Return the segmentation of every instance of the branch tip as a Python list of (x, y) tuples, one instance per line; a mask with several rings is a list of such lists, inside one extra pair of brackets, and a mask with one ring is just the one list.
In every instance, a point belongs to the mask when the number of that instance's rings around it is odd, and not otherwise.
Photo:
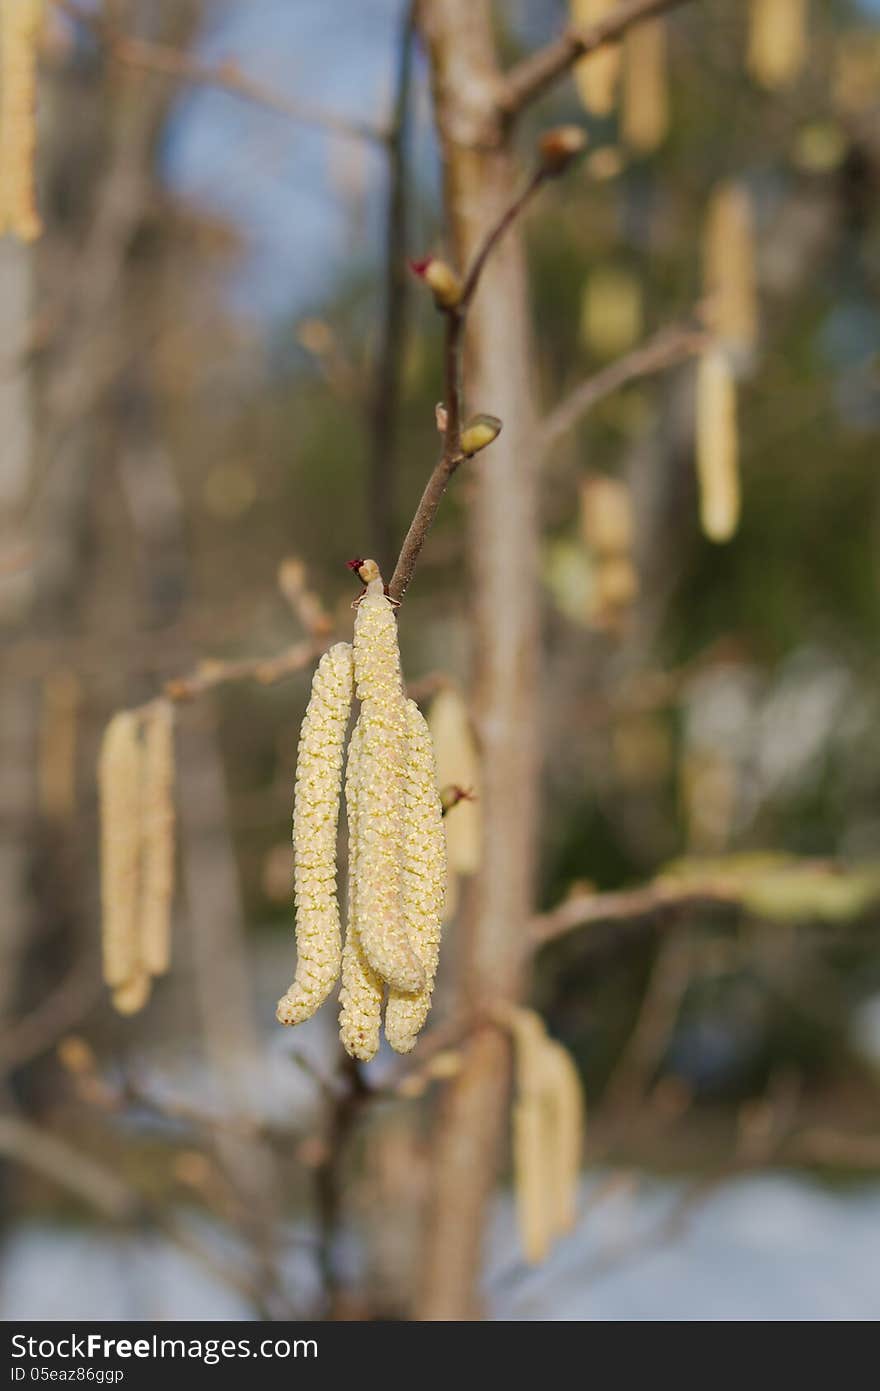
[(418, 260), (410, 260), (409, 265), (412, 272), (425, 282), (432, 292), (436, 306), (445, 311), (454, 310), (461, 302), (463, 290), (462, 282), (454, 270), (444, 260), (431, 256)]
[(587, 148), (588, 136), (580, 126), (568, 124), (548, 129), (538, 140), (538, 151), (542, 172), (549, 177), (557, 177), (567, 171), (571, 164)]

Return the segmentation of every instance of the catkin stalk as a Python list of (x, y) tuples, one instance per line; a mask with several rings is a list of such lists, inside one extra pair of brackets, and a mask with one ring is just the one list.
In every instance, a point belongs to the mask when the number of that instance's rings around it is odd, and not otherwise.
[(378, 1052), (384, 984), (367, 960), (361, 941), (358, 922), (359, 816), (359, 790), (361, 774), (361, 747), (362, 731), (356, 726), (349, 744), (345, 789), (349, 837), (349, 881), (347, 931), (342, 957), (339, 1024), (341, 1041), (347, 1053), (358, 1061), (369, 1062)]
[(4, 0), (0, 9), (0, 230), (8, 229), (24, 241), (31, 241), (41, 233), (42, 225), (36, 206), (34, 188), (34, 166), (36, 143), (36, 114), (37, 86), (36, 51), (42, 12), (42, 0)]
[(648, 154), (661, 144), (667, 133), (669, 122), (669, 99), (667, 73), (667, 31), (663, 19), (654, 19), (635, 25), (626, 36), (624, 44), (622, 112), (621, 119), (623, 136), (626, 144), (639, 153)]
[(416, 992), (425, 987), (425, 971), (410, 942), (403, 910), (401, 862), (403, 835), (406, 716), (397, 639), (397, 627), (392, 605), (383, 592), (381, 577), (371, 581), (358, 606), (355, 623), (354, 652), (356, 691), (362, 703), (358, 723), (361, 741), (361, 774), (358, 792), (358, 864), (357, 907), (360, 938), (368, 963), (388, 985), (399, 991)]
[(142, 860), (141, 889), (141, 954), (144, 967), (153, 976), (163, 975), (170, 965), (171, 923), (174, 883), (175, 853), (174, 762), (174, 722), (173, 707), (170, 701), (162, 700), (151, 706), (145, 718), (143, 765)]
[(807, 0), (750, 0), (747, 63), (750, 72), (759, 83), (770, 90), (776, 90), (794, 80), (804, 66), (807, 54)]
[(103, 972), (105, 982), (113, 989), (126, 985), (138, 972), (141, 966), (139, 931), (140, 881), (142, 747), (139, 736), (139, 720), (133, 712), (123, 710), (111, 719), (104, 733), (99, 759), (98, 774), (101, 828), (101, 877)]
[[(575, 83), (583, 105), (591, 114), (602, 117), (609, 115), (613, 109), (621, 59), (620, 46), (615, 43), (601, 47), (578, 61), (574, 68)], [(617, 4), (619, 0), (570, 0), (570, 9), (572, 24), (586, 28), (602, 20)]]
[(736, 401), (736, 389), (724, 351), (715, 346), (700, 357), (697, 368), (696, 397), (696, 457), (700, 502), (700, 518), (704, 533), (712, 542), (725, 542), (735, 534), (740, 512), (740, 495)]
[(742, 185), (725, 181), (714, 189), (709, 205), (704, 233), (703, 250), (704, 289), (707, 301), (706, 319), (716, 338), (735, 357), (748, 358), (756, 343), (758, 328), (758, 304), (756, 283), (754, 218), (749, 197)]
[(309, 704), (302, 724), (298, 750), (293, 825), (297, 958), (295, 980), (278, 1004), (276, 1013), (280, 1023), (294, 1025), (311, 1017), (327, 997), (340, 975), (342, 947), (340, 918), (336, 892), (336, 846), (344, 745), (352, 698), (352, 648), (341, 642), (324, 654), (315, 673)]
[(446, 876), (446, 845), (431, 735), (427, 724), (415, 702), (409, 699), (406, 703), (407, 751), (404, 787), (402, 890), (404, 912), (409, 939), (425, 972), (425, 986), (414, 995), (391, 989), (386, 1009), (385, 1030), (389, 1045), (401, 1054), (412, 1051), (429, 1012), (438, 963)]

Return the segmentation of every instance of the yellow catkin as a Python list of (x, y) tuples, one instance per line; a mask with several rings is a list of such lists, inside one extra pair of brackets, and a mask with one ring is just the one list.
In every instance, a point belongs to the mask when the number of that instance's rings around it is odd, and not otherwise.
[(641, 286), (635, 276), (623, 266), (599, 266), (590, 273), (582, 292), (580, 327), (581, 340), (588, 349), (601, 359), (609, 359), (625, 353), (641, 337), (643, 325), (643, 306)]
[(701, 525), (705, 535), (712, 541), (725, 542), (733, 536), (737, 528), (740, 509), (736, 389), (724, 351), (716, 346), (702, 355), (697, 365), (696, 399), (696, 457)]
[[(575, 83), (582, 102), (587, 111), (596, 116), (608, 116), (613, 110), (621, 60), (620, 45), (612, 44), (598, 49), (577, 62), (574, 68)], [(570, 0), (570, 12), (572, 23), (580, 28), (587, 28), (603, 20), (618, 4), (618, 0)]]
[(122, 711), (111, 719), (103, 736), (98, 771), (101, 830), (101, 877), (103, 965), (104, 979), (111, 988), (123, 987), (134, 978), (140, 969), (139, 923), (142, 749), (138, 717), (131, 711)]
[(794, 80), (803, 68), (806, 59), (808, 39), (807, 28), (807, 0), (750, 0), (747, 61), (749, 70), (757, 82), (771, 90), (779, 89)]
[(626, 482), (608, 475), (596, 473), (585, 478), (580, 485), (580, 518), (582, 535), (586, 544), (595, 555), (628, 555), (632, 550), (634, 539), (634, 524), (631, 494)]
[(621, 127), (625, 143), (633, 150), (646, 154), (656, 149), (664, 140), (669, 127), (669, 99), (667, 69), (667, 30), (662, 18), (635, 25), (626, 36), (624, 47)]
[(396, 621), (392, 605), (383, 592), (381, 577), (370, 581), (356, 613), (354, 643), (355, 682), (361, 709), (358, 720), (361, 772), (358, 789), (357, 918), (361, 943), (369, 964), (390, 987), (414, 993), (425, 987), (425, 971), (409, 940), (403, 907), (401, 862), (402, 858), (406, 743), (406, 713), (400, 667)]
[(129, 1016), (139, 1012), (146, 1004), (149, 998), (151, 990), (151, 979), (149, 973), (144, 969), (140, 969), (128, 980), (113, 991), (112, 998), (114, 1008), (122, 1015)]
[(425, 972), (426, 985), (414, 995), (391, 990), (386, 1008), (385, 1033), (390, 1046), (399, 1053), (409, 1053), (413, 1048), (430, 1010), (435, 977), (438, 964), (447, 867), (444, 827), (431, 734), (427, 724), (415, 702), (406, 701), (407, 747), (404, 793), (402, 886), (403, 906), (409, 938)]
[(582, 1086), (577, 1068), (567, 1049), (557, 1042), (548, 1039), (544, 1047), (542, 1063), (547, 1081), (548, 1130), (553, 1139), (549, 1149), (549, 1160), (553, 1175), (551, 1192), (554, 1209), (553, 1231), (556, 1236), (564, 1235), (574, 1227), (577, 1216), (577, 1198), (582, 1159), (585, 1110)]
[(360, 939), (357, 916), (359, 786), (361, 774), (360, 757), (362, 731), (356, 726), (349, 746), (345, 785), (347, 818), (349, 830), (349, 880), (347, 930), (342, 959), (339, 1021), (341, 1042), (349, 1056), (364, 1062), (370, 1061), (378, 1051), (384, 986), (380, 976), (369, 966)]
[(450, 878), (460, 874), (469, 875), (475, 873), (479, 867), (481, 855), (481, 831), (479, 789), (479, 758), (467, 707), (461, 693), (452, 685), (438, 691), (431, 703), (428, 720), (436, 764), (438, 786), (443, 792), (455, 787), (470, 795), (448, 809), (445, 819), (446, 841)]
[(76, 757), (78, 712), (80, 697), (80, 682), (73, 671), (61, 668), (50, 673), (44, 681), (39, 742), (39, 793), (41, 810), (50, 821), (68, 820), (74, 812), (76, 789)]
[(704, 289), (706, 298), (706, 321), (717, 339), (736, 359), (749, 356), (756, 342), (758, 327), (758, 306), (756, 285), (754, 220), (749, 196), (741, 185), (728, 181), (717, 186), (710, 199), (704, 231), (703, 250)]
[(142, 858), (141, 885), (141, 953), (144, 966), (153, 977), (167, 972), (170, 962), (171, 926), (174, 886), (175, 854), (174, 759), (174, 715), (171, 701), (161, 700), (151, 706), (145, 717), (143, 769)]
[(302, 724), (298, 750), (293, 825), (297, 960), (295, 980), (277, 1005), (277, 1017), (282, 1024), (295, 1025), (311, 1017), (327, 997), (339, 977), (342, 951), (340, 918), (336, 890), (337, 831), (344, 746), (352, 699), (352, 648), (341, 642), (324, 654), (314, 676), (309, 704)]
[(539, 1263), (545, 1259), (552, 1241), (554, 1224), (553, 1173), (549, 1150), (553, 1138), (548, 1134), (545, 1101), (546, 1071), (544, 1065), (546, 1035), (542, 1020), (534, 1011), (512, 1007), (506, 1012), (504, 1021), (510, 1029), (514, 1042), (515, 1078), (515, 1098), (511, 1114), (513, 1170), (517, 1220), (524, 1257), (530, 1263)]
[(35, 239), (43, 229), (36, 207), (34, 188), (34, 165), (36, 144), (37, 58), (36, 52), (42, 15), (42, 0), (4, 0), (0, 9), (0, 226), (27, 242)]

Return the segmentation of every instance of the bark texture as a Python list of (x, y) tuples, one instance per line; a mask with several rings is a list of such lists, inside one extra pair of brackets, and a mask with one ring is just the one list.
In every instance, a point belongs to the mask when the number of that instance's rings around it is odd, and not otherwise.
[[(473, 463), (470, 533), (475, 669), (475, 711), (482, 752), (483, 864), (466, 925), (462, 990), (471, 1009), (481, 1011), (492, 1000), (515, 997), (520, 992), (526, 957), (536, 835), (537, 741), (537, 643), (538, 461), (529, 450), (534, 421), (526, 274), (520, 233), (509, 230), (487, 266), (469, 316), (466, 367), (470, 411), (488, 411), (501, 417), (504, 427), (499, 439)], [(476, 1287), (488, 1201), (495, 1183), (508, 1086), (508, 1041), (492, 1028), (475, 1032), (460, 1076), (449, 1086), (434, 1142), (435, 1171), (417, 1316), (429, 1320), (456, 1320), (477, 1316)], [(419, 20), (430, 58), (436, 113), (445, 169), (445, 194), (449, 230), (458, 267), (465, 269), (486, 232), (507, 207), (523, 176), (511, 159), (495, 100), (499, 76), (487, 0), (434, 0), (421, 6)]]

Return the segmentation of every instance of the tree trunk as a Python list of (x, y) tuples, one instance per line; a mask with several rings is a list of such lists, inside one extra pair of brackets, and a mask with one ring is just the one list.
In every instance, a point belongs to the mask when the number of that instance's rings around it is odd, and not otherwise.
[[(528, 451), (534, 424), (527, 284), (521, 238), (514, 227), (489, 261), (469, 318), (466, 380), (470, 387), (468, 408), (500, 415), (504, 430), (490, 450), (471, 465), (473, 489), (470, 528), (475, 667), (475, 713), (482, 752), (483, 864), (467, 919), (461, 991), (470, 1009), (483, 1010), (490, 1000), (514, 998), (520, 992), (527, 955), (527, 922), (531, 907), (537, 807), (537, 644), (538, 458)], [(506, 1107), (509, 1043), (497, 1030), (485, 1026), (472, 1035), (461, 1074), (448, 1089), (434, 1141), (435, 1172), (417, 1317), (451, 1321), (476, 1316), (476, 1290), (488, 1204), (495, 1182)], [(492, 100), (498, 73), (488, 0), (433, 0), (421, 6), (420, 23), (430, 56), (436, 114), (445, 168), (445, 194), (450, 232), (459, 267), (466, 267), (483, 235), (510, 202), (519, 180)]]

